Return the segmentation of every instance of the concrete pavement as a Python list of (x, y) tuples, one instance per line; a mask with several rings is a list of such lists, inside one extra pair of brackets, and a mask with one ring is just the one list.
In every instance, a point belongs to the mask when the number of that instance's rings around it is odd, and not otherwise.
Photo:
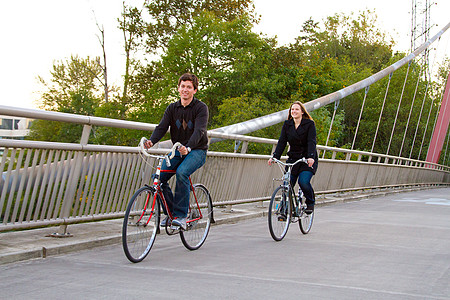
[(450, 299), (450, 188), (434, 189), (387, 195), (350, 202), (342, 201), (333, 205), (318, 206), (312, 231), (306, 235), (301, 234), (297, 224), (293, 224), (282, 242), (274, 242), (269, 235), (266, 217), (257, 217), (212, 227), (207, 240), (201, 248), (195, 251), (188, 251), (176, 236), (159, 236), (148, 258), (137, 264), (130, 263), (125, 257), (121, 246), (116, 244), (39, 259), (0, 265), (0, 298), (12, 300), (27, 299), (175, 299), (183, 298), (208, 299), (368, 299)]
[[(0, 265), (15, 262), (32, 259), (45, 258), (49, 256), (57, 255), (121, 242), (122, 219), (89, 223), (69, 225), (67, 231), (73, 236), (64, 238), (57, 238), (48, 236), (59, 231), (59, 227), (51, 227), (22, 231), (0, 233)], [(213, 225), (218, 225), (228, 223), (232, 223), (251, 218), (261, 217), (267, 213), (268, 200), (262, 205), (258, 203), (253, 203), (237, 205), (233, 206), (231, 212), (227, 212), (224, 207), (215, 207), (214, 214), (216, 223)], [(318, 207), (330, 204), (348, 201), (352, 201), (395, 193), (418, 190), (421, 188), (409, 188), (407, 189), (391, 189), (367, 192), (359, 192), (335, 194), (323, 195), (317, 195), (316, 203)]]

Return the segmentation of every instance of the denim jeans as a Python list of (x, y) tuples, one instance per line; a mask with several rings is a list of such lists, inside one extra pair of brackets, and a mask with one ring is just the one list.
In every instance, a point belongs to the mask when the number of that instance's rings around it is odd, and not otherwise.
[(301, 171), (299, 175), (295, 176), (291, 174), (291, 183), (292, 187), (294, 187), (298, 177), (298, 182), (301, 189), (306, 199), (306, 204), (313, 205), (315, 204), (315, 196), (313, 188), (310, 182), (313, 175), (314, 175), (313, 172), (309, 171)]
[[(161, 172), (160, 178), (162, 190), (167, 203), (168, 207), (172, 213), (173, 217), (179, 218), (183, 218), (187, 217), (189, 207), (190, 185), (189, 176), (195, 172), (198, 169), (203, 166), (206, 160), (206, 150), (193, 150), (185, 156), (180, 155), (179, 151), (177, 151), (174, 157), (170, 160), (171, 166), (167, 167), (166, 161), (164, 160), (161, 170), (176, 170), (176, 173)], [(167, 181), (174, 175), (176, 175), (176, 179), (175, 196), (173, 193)], [(163, 205), (164, 214), (168, 214), (167, 213)]]

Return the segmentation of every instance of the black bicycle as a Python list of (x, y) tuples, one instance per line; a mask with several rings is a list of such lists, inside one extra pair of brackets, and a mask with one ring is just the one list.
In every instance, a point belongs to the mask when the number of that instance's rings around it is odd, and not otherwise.
[(303, 234), (307, 234), (310, 230), (312, 226), (314, 217), (314, 212), (309, 214), (305, 213), (306, 207), (301, 189), (300, 188), (298, 198), (295, 194), (293, 187), (291, 186), (290, 179), (292, 168), (298, 163), (307, 163), (306, 158), (300, 159), (293, 163), (285, 163), (275, 158), (271, 159), (277, 163), (283, 173), (282, 184), (274, 190), (269, 206), (268, 219), (269, 230), (272, 237), (275, 241), (281, 241), (287, 233), (290, 223), (294, 223), (298, 221), (300, 229)]

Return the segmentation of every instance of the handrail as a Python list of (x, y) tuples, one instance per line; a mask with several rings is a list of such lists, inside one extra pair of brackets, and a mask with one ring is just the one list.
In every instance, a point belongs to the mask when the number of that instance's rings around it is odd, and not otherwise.
[[(19, 148), (44, 149), (79, 151), (102, 152), (133, 153), (139, 153), (139, 147), (104, 145), (97, 145), (89, 144), (85, 145), (74, 143), (45, 142), (39, 141), (29, 141), (6, 139), (0, 139), (0, 147)], [(324, 146), (318, 145), (317, 148), (320, 151), (327, 151), (346, 154), (345, 159), (342, 160), (350, 160), (351, 155), (372, 157), (376, 157), (380, 159), (384, 159), (386, 165), (386, 161), (391, 161), (393, 165), (397, 162), (403, 162), (421, 166), (426, 166), (450, 172), (450, 167), (434, 163), (384, 154), (375, 153), (363, 151)], [(212, 132), (211, 136), (222, 138), (227, 138), (240, 140), (242, 141), (276, 145), (278, 140), (241, 135), (218, 133)], [(154, 147), (148, 151), (157, 154), (163, 154), (167, 152), (167, 149), (159, 149)]]

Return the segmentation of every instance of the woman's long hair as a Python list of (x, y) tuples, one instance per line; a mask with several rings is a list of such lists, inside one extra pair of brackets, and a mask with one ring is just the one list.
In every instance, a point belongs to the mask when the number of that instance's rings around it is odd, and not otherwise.
[(308, 112), (303, 104), (299, 101), (296, 101), (292, 103), (289, 109), (288, 118), (288, 120), (292, 119), (291, 110), (292, 106), (296, 104), (298, 104), (301, 108), (302, 114), (302, 118), (313, 120), (311, 116)]

